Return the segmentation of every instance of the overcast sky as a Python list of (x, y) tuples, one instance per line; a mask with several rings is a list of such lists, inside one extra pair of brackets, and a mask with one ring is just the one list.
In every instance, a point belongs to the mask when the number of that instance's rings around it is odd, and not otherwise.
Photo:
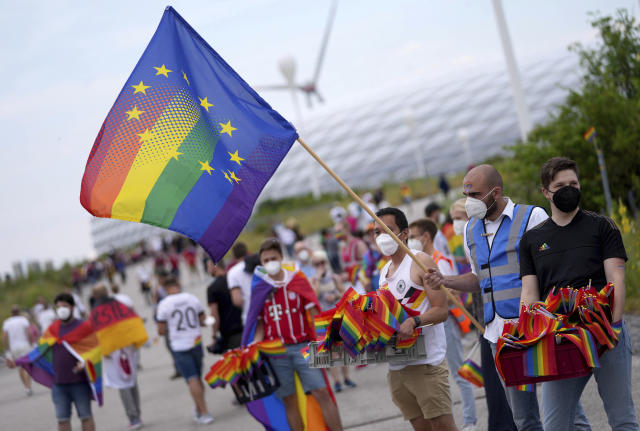
[[(157, 27), (167, 2), (145, 1), (72, 2), (68, 1), (0, 1), (0, 51), (2, 55), (0, 98), (0, 127), (4, 135), (0, 165), (0, 272), (10, 271), (12, 261), (52, 260), (57, 264), (67, 259), (78, 260), (92, 253), (88, 213), (79, 205), (79, 188), (87, 157), (103, 120)], [(303, 113), (307, 117), (397, 85), (415, 82), (427, 83), (452, 73), (460, 74), (480, 68), (504, 68), (503, 55), (490, 0), (442, 1), (341, 1), (318, 87), (327, 101), (324, 106)], [(271, 0), (175, 1), (171, 4), (250, 85), (284, 83), (276, 64), (280, 58), (291, 54), (297, 60), (297, 76), (302, 82), (312, 75), (331, 0), (300, 1)], [(563, 51), (573, 41), (589, 42), (595, 37), (586, 12), (612, 13), (623, 6), (635, 14), (638, 1), (555, 0), (513, 1), (503, 3), (518, 63), (526, 64), (528, 60)], [(293, 121), (290, 95), (264, 91), (260, 94), (287, 118)]]

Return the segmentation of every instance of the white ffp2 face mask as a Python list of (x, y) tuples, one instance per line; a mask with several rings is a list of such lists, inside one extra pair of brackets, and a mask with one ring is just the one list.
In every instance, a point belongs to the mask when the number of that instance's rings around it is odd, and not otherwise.
[(269, 275), (276, 275), (280, 272), (281, 266), (281, 262), (279, 261), (269, 261), (264, 265), (265, 269)]
[[(488, 209), (486, 204), (480, 199), (475, 198), (471, 197), (466, 197), (465, 208), (468, 217), (471, 218), (484, 219), (486, 215)], [(492, 193), (495, 188), (494, 186), (482, 199)]]
[(421, 251), (423, 250), (423, 246), (421, 242), (421, 241), (416, 238), (412, 238), (408, 240), (408, 248), (412, 250), (417, 250)]
[(306, 249), (302, 249), (297, 255), (297, 256), (299, 260), (304, 262), (308, 261), (310, 257), (310, 253)]
[(386, 256), (390, 256), (394, 254), (397, 250), (399, 246), (390, 235), (384, 233), (379, 235), (376, 239), (376, 243), (382, 254)]
[(464, 220), (454, 220), (453, 223), (453, 229), (455, 234), (461, 236), (462, 236), (464, 232), (464, 228), (467, 222)]
[(57, 316), (60, 320), (65, 321), (70, 317), (71, 313), (71, 309), (68, 307), (57, 307), (56, 312)]

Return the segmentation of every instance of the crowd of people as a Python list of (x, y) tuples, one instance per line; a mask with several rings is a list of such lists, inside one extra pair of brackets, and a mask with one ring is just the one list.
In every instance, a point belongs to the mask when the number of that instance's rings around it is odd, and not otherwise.
[[(579, 398), (590, 376), (543, 382), (541, 403), (535, 391), (522, 391), (504, 384), (495, 367), (496, 346), (506, 322), (519, 319), (520, 305), (544, 300), (553, 286), (584, 286), (589, 281), (599, 288), (612, 281), (616, 284), (612, 321), (621, 331), (617, 347), (602, 354), (600, 367), (593, 371), (609, 422), (613, 430), (639, 430), (631, 392), (631, 361), (629, 339), (622, 317), (624, 305), (624, 268), (626, 256), (619, 231), (612, 220), (580, 208), (580, 184), (577, 164), (567, 158), (555, 157), (541, 167), (542, 192), (551, 206), (550, 218), (543, 208), (514, 202), (503, 194), (505, 186), (499, 172), (490, 165), (475, 166), (465, 176), (462, 184), (464, 197), (449, 204), (446, 212), (435, 201), (426, 206), (424, 217), (409, 221), (404, 212), (387, 204), (381, 193), (363, 195), (364, 204), (377, 215), (378, 221), (356, 203), (344, 208), (337, 204), (328, 213), (334, 225), (320, 232), (319, 239), (304, 236), (294, 219), (273, 227), (273, 238), (267, 238), (254, 253), (242, 241), (234, 244), (226, 261), (213, 262), (205, 257), (202, 263), (212, 279), (206, 290), (207, 308), (191, 293), (182, 290), (180, 279), (188, 276), (201, 281), (196, 248), (192, 242), (179, 239), (148, 252), (143, 246), (129, 256), (115, 251), (101, 266), (112, 291), (100, 284), (92, 289), (91, 308), (110, 296), (133, 309), (131, 298), (121, 293), (112, 275), (118, 272), (124, 283), (127, 263), (153, 259), (153, 270), (143, 263), (136, 268), (140, 288), (173, 361), (175, 372), (170, 378), (184, 378), (194, 405), (194, 419), (199, 425), (214, 422), (204, 398), (203, 367), (204, 349), (215, 355), (259, 340), (279, 340), (287, 348), (284, 356), (270, 359), (280, 384), (276, 394), (282, 401), (291, 430), (303, 429), (294, 383), (294, 370), (304, 388), (320, 405), (324, 422), (331, 431), (343, 429), (338, 408), (329, 393), (357, 387), (352, 368), (330, 368), (331, 386), (318, 368), (310, 368), (299, 351), (314, 338), (313, 315), (334, 308), (349, 286), (360, 294), (388, 289), (398, 301), (420, 314), (401, 322), (397, 332), (400, 339), (411, 336), (418, 327), (423, 328), (418, 343), (424, 343), (425, 358), (401, 364), (390, 364), (387, 379), (392, 401), (415, 430), (455, 430), (449, 374), (453, 377), (462, 401), (461, 430), (475, 431), (478, 419), (472, 385), (457, 373), (463, 363), (465, 346), (479, 342), (489, 430), (591, 430)], [(31, 320), (16, 305), (3, 325), (3, 345), (9, 361), (27, 355), (40, 334), (59, 320), (65, 333), (77, 327), (88, 312), (77, 294), (70, 290), (54, 298), (55, 311), (42, 297), (33, 308)], [(70, 404), (75, 404), (84, 430), (93, 429), (89, 386), (77, 360), (59, 345), (52, 350), (55, 381), (52, 392), (59, 429), (70, 429)], [(131, 430), (142, 426), (136, 371), (140, 368), (138, 350), (129, 346), (104, 358), (105, 384), (118, 389)], [(460, 306), (466, 306), (484, 327), (484, 334), (475, 332)], [(28, 395), (32, 394), (30, 376), (22, 367), (19, 374)], [(419, 265), (385, 230), (385, 226), (414, 253)], [(202, 326), (212, 324), (212, 339), (203, 338)], [(445, 288), (458, 297), (460, 303), (449, 300)], [(189, 275), (180, 274), (181, 263), (191, 270)], [(97, 277), (95, 265), (86, 276)], [(450, 186), (440, 185), (446, 196)], [(83, 277), (74, 277), (76, 288)]]

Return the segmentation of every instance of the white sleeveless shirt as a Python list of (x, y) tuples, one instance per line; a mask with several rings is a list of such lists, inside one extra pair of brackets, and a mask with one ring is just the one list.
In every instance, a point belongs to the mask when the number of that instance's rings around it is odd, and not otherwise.
[[(410, 273), (411, 265), (413, 261), (409, 255), (406, 254), (400, 265), (392, 276), (387, 276), (389, 268), (392, 262), (390, 261), (384, 266), (380, 273), (380, 289), (387, 289), (404, 305), (417, 311), (421, 314), (425, 313), (431, 306), (423, 286), (417, 285), (411, 280)], [(446, 352), (446, 341), (443, 322), (435, 325), (422, 328), (422, 334), (416, 342), (424, 342), (427, 356), (425, 359), (407, 362), (401, 365), (395, 364), (389, 364), (389, 370), (398, 370), (410, 365), (419, 365), (423, 364), (438, 365), (444, 360)], [(416, 255), (423, 252), (418, 250), (411, 250)]]

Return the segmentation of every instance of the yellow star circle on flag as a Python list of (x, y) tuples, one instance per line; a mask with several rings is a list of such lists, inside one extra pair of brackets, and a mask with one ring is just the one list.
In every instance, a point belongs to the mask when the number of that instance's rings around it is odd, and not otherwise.
[(240, 165), (241, 165), (241, 161), (244, 161), (245, 159), (240, 157), (238, 154), (238, 150), (237, 150), (233, 153), (229, 152), (227, 153), (231, 156), (230, 161), (235, 162)]
[(178, 150), (173, 150), (172, 155), (171, 153), (170, 157), (176, 159), (174, 160), (179, 160), (178, 157), (179, 155), (183, 155), (183, 153), (176, 151)]
[(140, 138), (140, 143), (146, 142), (148, 140), (154, 137), (154, 135), (147, 127), (143, 133), (137, 134)]
[(173, 71), (168, 69), (167, 69), (163, 63), (161, 67), (154, 67), (155, 70), (156, 68), (156, 75), (162, 75), (168, 78), (168, 73)]
[(223, 171), (223, 173), (226, 179), (232, 184), (233, 184), (233, 182), (227, 173), (228, 172)]
[(219, 125), (223, 128), (220, 130), (220, 134), (227, 133), (231, 138), (232, 134), (232, 130), (233, 131), (238, 129), (232, 126), (231, 125), (229, 120), (226, 124), (222, 123), (219, 123)]
[(146, 89), (150, 88), (152, 86), (145, 86), (143, 83), (143, 81), (139, 81), (141, 82), (137, 85), (133, 85), (131, 86), (135, 89), (134, 94), (141, 92), (142, 93), (146, 95)]
[(138, 110), (137, 105), (135, 105), (133, 109), (124, 112), (128, 115), (127, 121), (128, 120), (134, 119), (140, 120), (140, 114), (141, 114), (147, 111), (142, 110)]
[(208, 102), (207, 97), (205, 97), (202, 99), (199, 98), (200, 102), (200, 106), (204, 107), (205, 108), (208, 113), (209, 111), (209, 107), (215, 106), (214, 105)]
[(233, 171), (229, 171), (230, 177), (232, 179), (237, 183), (238, 183), (242, 180), (241, 179), (237, 177)]
[(200, 165), (201, 163), (201, 169), (199, 170), (205, 171), (210, 175), (211, 175), (211, 171), (215, 170), (214, 168), (209, 165), (209, 161), (204, 161), (206, 162), (199, 161)]

